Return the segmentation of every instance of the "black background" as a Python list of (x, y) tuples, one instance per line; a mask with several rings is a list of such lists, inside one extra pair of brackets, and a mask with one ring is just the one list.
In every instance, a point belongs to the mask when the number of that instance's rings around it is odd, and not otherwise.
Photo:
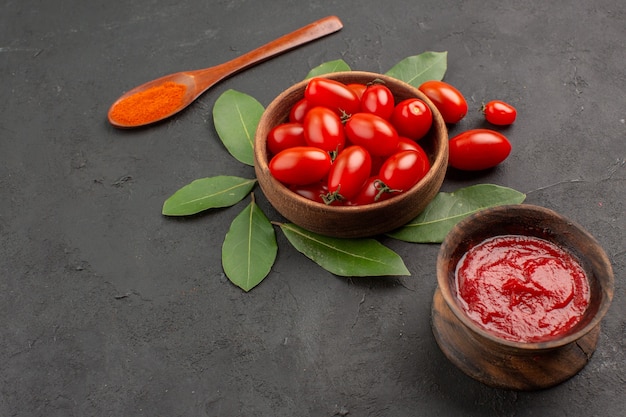
[[(619, 416), (626, 408), (625, 313), (624, 307), (626, 159), (626, 4), (621, 0), (583, 2), (531, 0), (411, 1), (180, 0), (3, 1), (0, 22), (0, 320), (0, 416), (522, 416)], [(248, 294), (228, 282), (221, 268), (221, 243), (232, 219), (247, 203), (177, 220), (160, 215), (163, 200), (193, 179), (224, 174), (251, 177), (254, 171), (231, 158), (215, 133), (211, 113), (214, 102), (227, 88), (242, 91), (266, 105), (282, 90), (304, 77), (310, 69), (328, 60), (343, 59), (355, 70), (385, 72), (403, 58), (426, 51), (448, 51), (447, 81), (460, 88), (470, 104), (470, 114), (450, 131), (450, 136), (482, 124), (481, 102), (502, 98), (518, 108), (518, 121), (505, 132), (513, 144), (513, 153), (499, 168), (478, 174), (448, 173), (443, 192), (478, 183), (495, 183), (527, 193), (527, 202), (550, 208), (581, 224), (598, 239), (612, 260), (616, 279), (615, 298), (603, 322), (600, 342), (589, 364), (577, 376), (552, 389), (528, 393), (492, 389), (465, 376), (444, 357), (432, 337), (430, 318), (438, 245), (415, 245), (388, 239), (381, 240), (403, 257), (412, 277), (347, 279), (331, 275), (293, 249), (278, 231), (279, 257), (269, 277)], [(107, 107), (124, 91), (164, 74), (219, 64), (317, 19), (333, 13), (345, 23), (340, 32), (276, 58), (221, 82), (180, 115), (148, 129), (120, 131), (106, 122)], [(281, 220), (257, 188), (257, 201), (271, 220)]]

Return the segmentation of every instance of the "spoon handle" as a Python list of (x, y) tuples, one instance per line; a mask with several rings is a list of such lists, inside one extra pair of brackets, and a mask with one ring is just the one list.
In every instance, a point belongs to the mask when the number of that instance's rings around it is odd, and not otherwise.
[(339, 18), (335, 16), (328, 16), (305, 26), (290, 33), (282, 36), (268, 43), (242, 55), (224, 63), (210, 68), (194, 71), (193, 73), (196, 79), (199, 89), (205, 90), (217, 82), (229, 76), (266, 60), (272, 57), (317, 39), (335, 32), (341, 29), (343, 25)]

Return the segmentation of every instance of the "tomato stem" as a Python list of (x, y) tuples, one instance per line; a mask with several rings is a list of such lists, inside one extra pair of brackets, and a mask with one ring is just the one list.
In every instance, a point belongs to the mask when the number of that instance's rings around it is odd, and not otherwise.
[(328, 152), (330, 156), (331, 160), (331, 162), (334, 162), (338, 155), (340, 151), (339, 149), (339, 145), (338, 145), (335, 150), (330, 151)]
[(338, 201), (343, 201), (346, 199), (339, 193), (341, 185), (339, 185), (335, 191), (331, 192), (321, 195), (322, 199), (326, 205), (331, 205), (333, 202)]
[(339, 109), (339, 110), (341, 113), (340, 119), (341, 119), (342, 124), (344, 124), (351, 118), (352, 114), (348, 113), (343, 109)]
[(381, 180), (376, 180), (374, 183), (374, 187), (379, 191), (373, 200), (378, 201), (383, 194), (386, 193), (402, 193), (402, 190), (396, 189), (392, 189), (388, 186)]

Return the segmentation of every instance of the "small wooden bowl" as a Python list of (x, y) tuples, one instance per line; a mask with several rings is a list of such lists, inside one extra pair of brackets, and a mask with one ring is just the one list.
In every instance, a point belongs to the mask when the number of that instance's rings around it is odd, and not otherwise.
[[(531, 205), (523, 204), (497, 207), (480, 211), (458, 223), (450, 232), (442, 244), (437, 261), (437, 273), (438, 287), (434, 296), (432, 311), (432, 322), (433, 332), (439, 346), (448, 359), (468, 375), (490, 386), (509, 389), (524, 390), (542, 389), (561, 383), (574, 375), (586, 365), (594, 352), (600, 332), (600, 323), (612, 300), (614, 288), (614, 277), (609, 259), (596, 240), (580, 226), (549, 209)], [(455, 282), (455, 269), (461, 257), (472, 247), (488, 238), (507, 234), (532, 236), (545, 239), (570, 252), (580, 263), (587, 275), (590, 287), (590, 304), (580, 322), (570, 331), (552, 340), (535, 343), (523, 343), (506, 340), (492, 334), (478, 326), (465, 313), (458, 300)]]
[(259, 122), (256, 133), (254, 154), (256, 175), (260, 186), (269, 202), (288, 220), (312, 232), (334, 237), (352, 238), (378, 235), (392, 230), (405, 224), (419, 214), (437, 194), (445, 177), (448, 160), (448, 134), (446, 125), (437, 109), (427, 97), (416, 88), (396, 79), (380, 74), (356, 71), (332, 73), (324, 77), (346, 83), (368, 83), (376, 79), (382, 80), (392, 91), (397, 102), (412, 97), (420, 98), (428, 104), (433, 114), (433, 125), (429, 133), (418, 142), (430, 157), (431, 169), (421, 181), (409, 190), (390, 199), (363, 206), (330, 206), (307, 199), (291, 191), (284, 185), (271, 176), (268, 165), (267, 136), (272, 128), (288, 119), (289, 109), (302, 98), (308, 81), (301, 81), (286, 90), (273, 100), (266, 109)]

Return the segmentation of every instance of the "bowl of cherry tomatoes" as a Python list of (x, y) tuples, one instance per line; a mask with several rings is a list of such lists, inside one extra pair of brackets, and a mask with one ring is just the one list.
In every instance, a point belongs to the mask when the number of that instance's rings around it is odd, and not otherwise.
[(422, 212), (438, 192), (444, 179), (448, 163), (448, 134), (446, 124), (434, 104), (415, 87), (386, 75), (360, 71), (350, 71), (328, 74), (301, 81), (282, 92), (268, 105), (259, 122), (255, 136), (254, 153), (256, 174), (259, 184), (267, 199), (280, 214), (293, 223), (310, 231), (332, 237), (352, 238), (373, 236), (386, 233), (405, 224)]

